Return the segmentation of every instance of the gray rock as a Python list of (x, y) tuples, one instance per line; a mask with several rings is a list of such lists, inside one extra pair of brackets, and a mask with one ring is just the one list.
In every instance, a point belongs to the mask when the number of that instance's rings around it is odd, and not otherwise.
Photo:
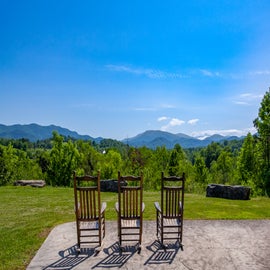
[[(100, 183), (100, 187), (102, 192), (118, 192), (118, 180), (101, 180)], [(122, 186), (126, 186), (127, 184), (126, 182), (122, 181), (121, 184)]]
[(14, 182), (14, 185), (17, 186), (26, 186), (39, 187), (43, 187), (47, 184), (46, 183), (44, 180), (18, 180)]
[(206, 192), (206, 196), (209, 197), (214, 197), (230, 199), (237, 200), (249, 200), (250, 198), (250, 187), (243, 186), (237, 185), (234, 186), (217, 184), (209, 184), (207, 187)]

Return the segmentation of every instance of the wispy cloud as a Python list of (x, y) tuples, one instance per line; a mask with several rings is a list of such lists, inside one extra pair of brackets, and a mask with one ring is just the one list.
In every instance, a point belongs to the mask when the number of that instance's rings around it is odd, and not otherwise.
[(259, 70), (255, 71), (252, 71), (248, 74), (253, 75), (270, 75), (270, 70)]
[(133, 109), (136, 111), (156, 111), (156, 108), (150, 107), (138, 107)]
[(252, 104), (255, 100), (257, 105), (257, 101), (262, 99), (263, 95), (259, 94), (247, 93), (243, 93), (238, 96), (234, 98), (233, 103), (239, 105), (252, 105)]
[(210, 77), (219, 77), (222, 75), (218, 72), (214, 72), (209, 70), (203, 69), (199, 69), (199, 71), (203, 76)]
[(189, 78), (193, 77), (200, 76), (211, 78), (229, 78), (237, 80), (237, 79), (241, 79), (252, 76), (261, 76), (270, 75), (270, 70), (262, 70), (248, 71), (240, 73), (236, 73), (228, 71), (226, 72), (215, 71), (208, 69), (201, 68), (193, 69), (183, 72), (168, 72), (163, 70), (157, 69), (138, 67), (134, 67), (130, 65), (125, 65), (109, 64), (104, 67), (110, 71), (117, 72), (121, 72), (133, 74), (139, 76), (145, 76), (152, 79), (176, 79)]
[(156, 69), (135, 68), (133, 67), (122, 65), (106, 65), (105, 67), (110, 70), (112, 71), (119, 72), (123, 72), (130, 73), (136, 75), (141, 75), (154, 79), (164, 79), (168, 78), (172, 79), (177, 78), (181, 78), (185, 77), (181, 74), (179, 73), (172, 73), (163, 71)]
[(161, 107), (167, 109), (171, 109), (176, 108), (176, 106), (171, 104), (162, 104)]
[(233, 101), (234, 104), (239, 105), (251, 105), (247, 102), (241, 101)]

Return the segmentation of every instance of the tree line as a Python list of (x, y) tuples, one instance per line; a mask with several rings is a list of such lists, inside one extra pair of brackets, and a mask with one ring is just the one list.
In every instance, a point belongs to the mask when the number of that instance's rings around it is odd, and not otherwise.
[(72, 173), (94, 175), (100, 170), (102, 179), (116, 179), (118, 170), (123, 174), (139, 175), (142, 171), (144, 175), (144, 189), (149, 190), (158, 190), (160, 186), (160, 175), (161, 171), (168, 175), (181, 175), (184, 171), (187, 178), (186, 187), (189, 192), (204, 192), (207, 184), (212, 183), (235, 185), (246, 185), (251, 187), (253, 196), (262, 195), (270, 195), (270, 94), (269, 90), (263, 97), (257, 118), (254, 121), (254, 126), (258, 129), (256, 135), (249, 134), (242, 140), (225, 141), (221, 143), (213, 142), (206, 147), (189, 149), (184, 149), (177, 143), (172, 150), (162, 146), (152, 149), (145, 147), (133, 147), (115, 140), (107, 139), (103, 140), (99, 143), (68, 138), (62, 136), (54, 131), (51, 139), (34, 142), (24, 139), (13, 140), (5, 139), (0, 139), (0, 185), (8, 185), (19, 179), (45, 179), (48, 185), (57, 186), (72, 186)]

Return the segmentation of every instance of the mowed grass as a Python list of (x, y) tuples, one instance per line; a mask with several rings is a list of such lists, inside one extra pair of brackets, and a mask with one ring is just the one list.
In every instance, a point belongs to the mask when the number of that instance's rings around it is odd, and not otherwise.
[[(0, 270), (26, 269), (26, 267), (47, 236), (51, 229), (57, 225), (75, 220), (73, 190), (72, 188), (59, 188), (47, 187), (43, 188), (21, 187), (7, 186), (9, 187), (0, 187)], [(252, 198), (251, 200), (247, 201), (230, 200), (214, 198), (208, 198), (204, 195), (190, 194), (185, 194), (185, 202), (184, 219), (270, 219), (270, 199), (265, 197)], [(154, 220), (155, 216), (154, 201), (160, 201), (160, 192), (144, 192), (144, 201), (146, 206), (144, 214), (144, 219), (149, 220)], [(102, 193), (102, 201), (107, 201), (106, 220), (116, 220), (116, 213), (114, 209), (114, 205), (117, 200), (117, 193)]]

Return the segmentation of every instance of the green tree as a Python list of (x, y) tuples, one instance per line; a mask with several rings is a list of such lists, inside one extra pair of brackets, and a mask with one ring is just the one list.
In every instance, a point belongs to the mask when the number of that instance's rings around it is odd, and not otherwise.
[(270, 195), (270, 89), (269, 87), (269, 91), (265, 93), (265, 94), (262, 100), (260, 108), (259, 107), (258, 117), (253, 121), (254, 125), (258, 132), (258, 137), (259, 139), (258, 144), (260, 144), (261, 154), (263, 162), (262, 165), (261, 169), (263, 182), (263, 189), (269, 197)]
[(80, 156), (78, 167), (76, 170), (78, 174), (85, 174), (92, 175), (96, 173), (100, 168), (99, 164), (102, 158), (102, 154), (100, 153), (93, 147), (91, 142), (80, 140), (76, 142), (78, 151)]
[(101, 167), (101, 178), (106, 179), (117, 179), (117, 174), (120, 169), (121, 171), (122, 165), (122, 159), (120, 153), (119, 154), (116, 150), (110, 149), (110, 150), (103, 154), (103, 159)]
[(249, 132), (247, 136), (245, 139), (239, 155), (237, 165), (240, 178), (241, 182), (246, 183), (251, 179), (254, 177), (255, 170), (256, 166), (255, 151), (255, 141), (253, 137)]
[(218, 161), (213, 161), (211, 164), (210, 172), (211, 172), (212, 181), (216, 183), (227, 184), (231, 184), (235, 182), (236, 181), (235, 176), (235, 162), (233, 156), (232, 158), (232, 153), (224, 150), (222, 150), (217, 160)]
[(203, 150), (202, 154), (205, 158), (205, 163), (207, 168), (210, 168), (213, 161), (217, 161), (218, 158), (222, 149), (220, 145), (218, 143), (214, 142), (213, 142), (207, 146), (206, 149)]
[(72, 173), (77, 167), (79, 159), (79, 155), (78, 151), (75, 146), (71, 141), (63, 142), (63, 137), (56, 132), (53, 132), (53, 147), (50, 153), (50, 161), (47, 173), (47, 180), (51, 185), (56, 186), (70, 186), (72, 179)]
[(15, 175), (17, 163), (18, 158), (15, 153), (15, 150), (10, 143), (8, 146), (0, 146), (0, 185), (4, 185), (8, 184), (12, 182), (12, 180), (15, 180)]
[(208, 170), (205, 164), (204, 158), (200, 156), (196, 156), (198, 157), (195, 157), (194, 169), (195, 177), (195, 181), (199, 182), (200, 183), (206, 183), (207, 181), (208, 174)]
[(167, 150), (165, 146), (160, 146), (162, 147), (157, 147), (153, 154), (153, 161), (152, 165), (156, 168), (154, 169), (157, 170), (165, 172), (167, 171), (168, 163), (169, 163), (170, 155), (169, 151)]
[(169, 161), (169, 166), (168, 171), (169, 175), (173, 176), (182, 174), (180, 173), (186, 172), (186, 167), (187, 159), (185, 153), (182, 148), (179, 144), (175, 144), (174, 148), (171, 153)]

